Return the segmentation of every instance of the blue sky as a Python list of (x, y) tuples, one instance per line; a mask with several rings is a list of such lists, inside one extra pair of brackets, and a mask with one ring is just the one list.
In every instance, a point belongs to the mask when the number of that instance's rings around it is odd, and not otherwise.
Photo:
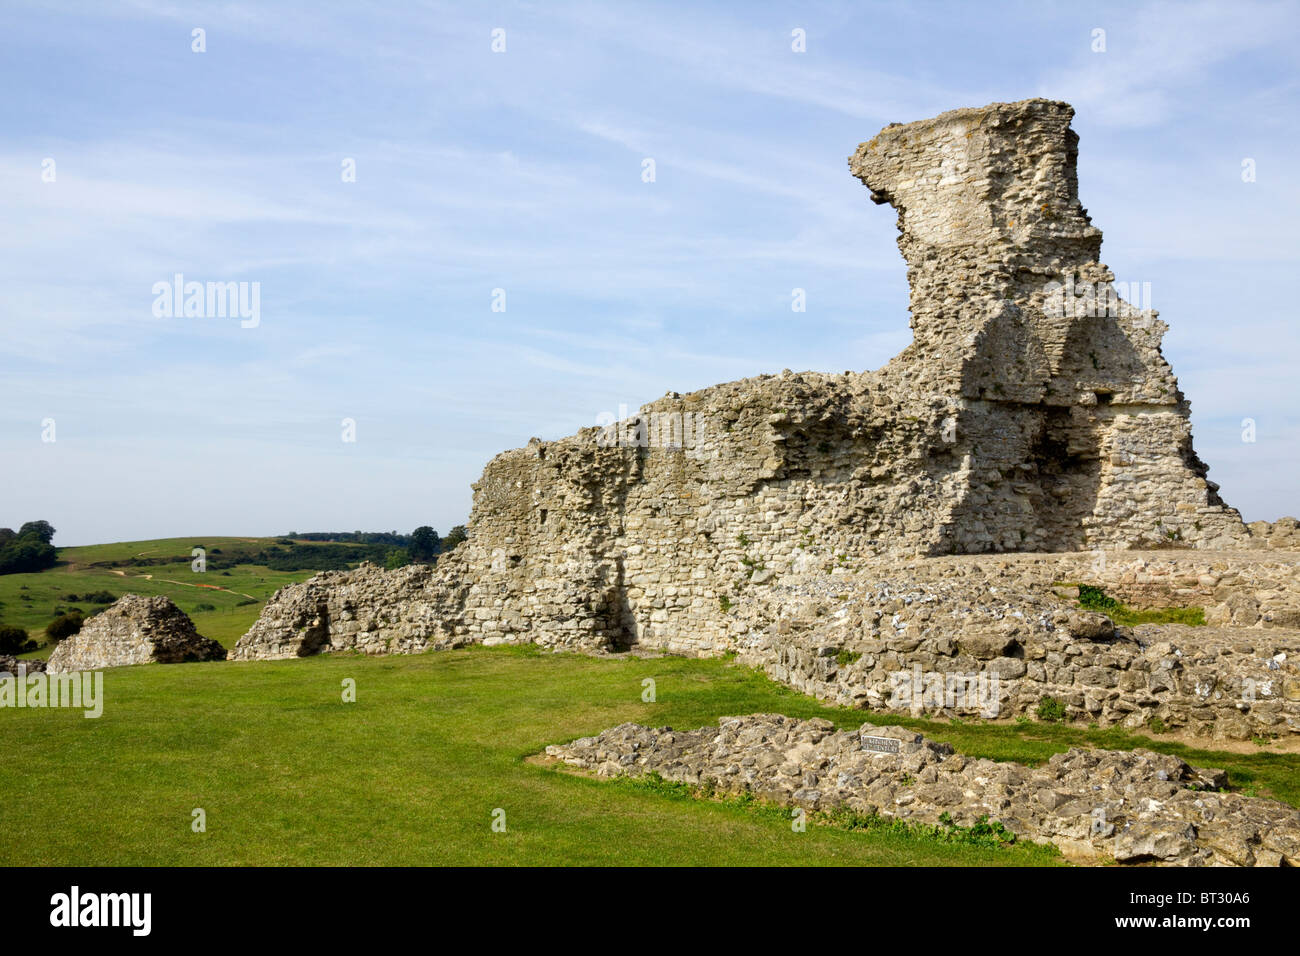
[[(1153, 304), (1171, 326), (1164, 349), (1192, 402), (1196, 444), (1226, 498), (1250, 520), (1300, 512), (1300, 342), (1293, 295), (1300, 252), (1299, 15), (1296, 4), (642, 4), (28, 3), (9, 1), (0, 15), (0, 203), (5, 223), (0, 273), (0, 447), (6, 477), (0, 526), (48, 518), (64, 544), (191, 534), (274, 534), (292, 530), (448, 528), (468, 517), (471, 484), (492, 455), (537, 436), (554, 439), (665, 394), (782, 369), (876, 369), (908, 342), (906, 281), (892, 209), (876, 207), (846, 169), (846, 157), (887, 123), (912, 121), (954, 108), (1047, 95), (1076, 105), (1082, 201), (1106, 236), (1102, 257), (1122, 280), (1151, 282)], [(155, 318), (152, 287), (180, 272), (187, 280), (260, 283), (260, 324), (249, 329), (233, 318)], [(807, 312), (791, 313), (792, 288), (807, 289)], [(356, 421), (356, 442), (342, 442), (342, 418)], [(1242, 442), (1242, 419), (1255, 419), (1256, 442)], [(806, 53), (791, 50), (793, 29), (806, 30)], [(194, 28), (205, 30), (206, 53), (192, 52)], [(492, 52), (492, 30), (505, 30), (505, 53)], [(1092, 52), (1095, 28), (1106, 30), (1106, 52)], [(644, 158), (655, 159), (655, 182), (641, 181)], [(1244, 158), (1255, 160), (1256, 181), (1241, 181)], [(490, 309), (496, 288), (506, 290), (506, 312)], [(56, 441), (42, 441), (43, 420), (54, 419)], [(54, 159), (55, 181), (42, 181), (44, 159)]]

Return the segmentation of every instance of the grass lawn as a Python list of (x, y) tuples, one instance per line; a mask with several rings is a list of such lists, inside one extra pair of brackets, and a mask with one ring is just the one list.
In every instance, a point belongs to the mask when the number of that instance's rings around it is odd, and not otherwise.
[[(675, 658), (615, 660), (549, 654), (527, 647), (460, 650), (405, 657), (326, 656), (294, 661), (143, 666), (105, 672), (105, 714), (95, 721), (65, 710), (0, 710), (0, 738), (13, 758), (0, 764), (0, 864), (146, 865), (297, 864), (663, 864), (1040, 865), (1060, 862), (1041, 848), (971, 846), (893, 832), (853, 832), (815, 825), (798, 834), (777, 813), (667, 795), (630, 783), (593, 780), (525, 762), (547, 744), (593, 733), (626, 720), (694, 729), (727, 714), (768, 711), (825, 716), (848, 728), (872, 721), (911, 723), (974, 754), (1037, 760), (1101, 732), (1042, 725), (931, 724), (829, 708), (727, 662)], [(1198, 762), (1246, 771), (1253, 786), (1270, 787), (1299, 776), (1296, 756), (1217, 754)], [(642, 679), (656, 679), (658, 702), (641, 702)], [(207, 833), (191, 833), (191, 811), (206, 810)], [(506, 811), (507, 832), (493, 833), (489, 824), (496, 807)], [(343, 679), (356, 680), (357, 703), (341, 702)]]

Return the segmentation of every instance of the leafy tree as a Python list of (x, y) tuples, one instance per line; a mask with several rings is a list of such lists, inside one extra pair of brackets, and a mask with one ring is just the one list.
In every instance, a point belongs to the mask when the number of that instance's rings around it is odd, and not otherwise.
[(51, 643), (56, 643), (78, 632), (81, 628), (85, 618), (81, 612), (73, 611), (55, 618), (46, 628), (45, 632)]
[(57, 563), (57, 550), (51, 545), (42, 541), (34, 535), (16, 537), (0, 545), (0, 574), (41, 571)]
[(408, 551), (404, 549), (393, 549), (388, 552), (385, 561), (385, 567), (390, 570), (405, 566), (411, 563), (411, 557)]
[(21, 526), (18, 533), (19, 538), (34, 536), (46, 545), (50, 544), (55, 533), (55, 528), (47, 521), (40, 520), (25, 523)]
[(36, 643), (30, 640), (26, 631), (19, 627), (0, 625), (0, 654), (7, 654), (11, 655), (22, 653), (36, 649)]
[(442, 541), (442, 547), (443, 551), (451, 551), (461, 543), (466, 540), (468, 536), (466, 527), (463, 525), (458, 525), (453, 527)]
[(56, 530), (45, 520), (24, 523), (16, 535), (10, 528), (0, 529), (0, 574), (41, 571), (57, 563), (57, 551), (50, 543)]
[(79, 595), (75, 593), (69, 593), (62, 596), (61, 600), (70, 602), (85, 601), (91, 603), (109, 604), (115, 602), (116, 596), (106, 590), (100, 590)]
[(417, 528), (412, 532), (408, 548), (411, 558), (416, 561), (425, 562), (432, 560), (439, 551), (441, 542), (437, 533), (431, 526), (422, 526)]
[(295, 539), (322, 542), (353, 542), (359, 544), (380, 544), (392, 547), (406, 547), (409, 543), (409, 536), (399, 534), (395, 531), (371, 532), (293, 532), (288, 536)]

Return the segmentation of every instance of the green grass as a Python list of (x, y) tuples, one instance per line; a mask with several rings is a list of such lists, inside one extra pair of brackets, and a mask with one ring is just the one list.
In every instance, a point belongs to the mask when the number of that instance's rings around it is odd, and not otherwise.
[(1044, 696), (1040, 700), (1036, 713), (1039, 720), (1049, 722), (1058, 722), (1064, 719), (1066, 715), (1065, 706), (1056, 697)]
[(1117, 610), (1107, 613), (1118, 626), (1132, 626), (1142, 624), (1183, 624), (1193, 626), (1206, 626), (1203, 607), (1189, 607), (1181, 608), (1175, 607), (1148, 609), (1133, 609), (1122, 605)]
[(217, 549), (232, 551), (269, 547), (280, 539), (270, 537), (192, 536), (186, 537), (107, 543), (94, 545), (59, 548), (59, 559), (75, 566), (88, 566), (94, 564), (111, 564), (156, 559), (189, 563), (193, 546), (201, 546), (210, 551)]
[(872, 714), (865, 717), (872, 723), (892, 723), (915, 728), (932, 739), (951, 743), (958, 752), (1000, 760), (1012, 760), (1033, 766), (1073, 746), (1117, 750), (1143, 749), (1174, 755), (1195, 766), (1228, 770), (1230, 789), (1278, 800), (1300, 808), (1300, 753), (1241, 753), (1202, 749), (1170, 741), (1158, 740), (1141, 733), (1114, 727), (1104, 729), (1052, 723), (1004, 724), (962, 724), (952, 725)]
[[(998, 822), (990, 822), (986, 814), (971, 827), (955, 825), (949, 813), (942, 813), (938, 824), (929, 824), (871, 814), (863, 814), (844, 807), (829, 810), (804, 812), (808, 824), (854, 831), (886, 832), (926, 841), (951, 844), (965, 844), (1001, 848), (1017, 842), (1016, 835)], [(615, 778), (616, 784), (654, 793), (671, 798), (693, 800), (706, 799), (749, 809), (754, 813), (785, 823), (789, 823), (798, 811), (791, 808), (761, 802), (752, 793), (718, 794), (710, 787), (703, 788), (664, 779), (657, 772), (636, 778)], [(1060, 854), (1053, 846), (1031, 845), (1028, 850), (1041, 856), (1041, 863), (1046, 864)]]
[(1133, 626), (1141, 624), (1183, 624), (1193, 626), (1204, 626), (1206, 622), (1203, 607), (1176, 607), (1145, 609), (1134, 609), (1108, 595), (1102, 588), (1088, 585), (1079, 585), (1079, 608), (1096, 611), (1107, 615), (1116, 624), (1122, 626)]
[[(830, 718), (842, 727), (894, 723), (913, 727), (975, 756), (1038, 762), (1072, 745), (1143, 746), (1179, 754), (1195, 764), (1228, 767), (1234, 783), (1296, 802), (1300, 765), (1296, 756), (1205, 754), (1131, 734), (1035, 724), (939, 723), (828, 707), (774, 684), (758, 672), (723, 661), (673, 658), (610, 660), (524, 648), (465, 649), (407, 657), (371, 658), (335, 655), (281, 662), (156, 665), (107, 671), (103, 717), (88, 721), (77, 711), (0, 709), (0, 735), (13, 759), (0, 762), (0, 833), (37, 835), (0, 841), (0, 865), (430, 864), (1011, 865), (1056, 862), (1039, 847), (982, 845), (884, 826), (811, 825), (794, 834), (784, 813), (739, 801), (675, 799), (642, 785), (598, 780), (526, 762), (548, 744), (588, 735), (628, 720), (693, 730), (722, 716), (763, 711)], [(208, 832), (191, 833), (191, 810), (206, 810)], [(657, 703), (641, 702), (642, 679), (657, 682)], [(343, 679), (356, 680), (357, 703), (341, 703)], [(506, 810), (507, 833), (491, 832), (495, 808)]]
[[(310, 578), (316, 571), (275, 571), (261, 565), (241, 564), (229, 569), (195, 572), (191, 566), (191, 548), (202, 545), (211, 557), (216, 549), (227, 555), (269, 547), (278, 538), (190, 537), (60, 548), (58, 566), (39, 573), (0, 575), (0, 622), (27, 630), (33, 640), (44, 642), (44, 628), (57, 614), (55, 608), (81, 607), (88, 615), (108, 605), (64, 600), (65, 595), (107, 590), (117, 597), (126, 593), (167, 596), (192, 618), (199, 632), (229, 647), (255, 622), (265, 602), (279, 587)], [(46, 645), (26, 657), (48, 657), (53, 647)], [(216, 610), (200, 611), (198, 605), (211, 604)], [(160, 562), (134, 565), (129, 562)], [(326, 542), (319, 547), (334, 547)]]
[(843, 668), (847, 668), (861, 658), (862, 653), (850, 651), (846, 648), (841, 648), (836, 655), (837, 664)]

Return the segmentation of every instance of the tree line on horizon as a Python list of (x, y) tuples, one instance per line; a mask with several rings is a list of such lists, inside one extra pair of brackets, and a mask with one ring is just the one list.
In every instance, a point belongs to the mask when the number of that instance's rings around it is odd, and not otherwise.
[(286, 549), (284, 553), (267, 555), (268, 566), (279, 569), (277, 565), (321, 559), (318, 550), (300, 546), (296, 542), (308, 541), (322, 543), (350, 544), (364, 547), (369, 553), (351, 556), (381, 564), (389, 570), (412, 564), (433, 564), (440, 554), (451, 551), (468, 537), (465, 525), (455, 525), (444, 538), (432, 526), (416, 527), (409, 535), (403, 535), (394, 530), (389, 532), (289, 532), (279, 543)]
[[(53, 566), (57, 561), (57, 550), (50, 544), (56, 530), (47, 520), (25, 522), (16, 533), (12, 528), (0, 528), (0, 574), (38, 572)], [(34, 650), (37, 644), (29, 639), (26, 631), (20, 628), (0, 623), (0, 654), (16, 654)]]
[(430, 564), (435, 563), (439, 555), (451, 551), (467, 538), (467, 531), (464, 525), (457, 525), (451, 529), (446, 537), (442, 537), (430, 526), (422, 526), (415, 529), (409, 537), (405, 547), (390, 550), (384, 562), (386, 568), (392, 569), (412, 564)]
[[(329, 570), (346, 568), (351, 563), (369, 560), (391, 569), (414, 563), (434, 564), (439, 555), (452, 550), (468, 537), (465, 525), (455, 525), (444, 538), (432, 526), (416, 527), (408, 536), (396, 532), (291, 532), (278, 539), (275, 546), (251, 551), (232, 549), (235, 553), (223, 555), (222, 549), (212, 549), (213, 565), (244, 563), (263, 564), (275, 570)], [(18, 531), (0, 527), (0, 574), (41, 572), (58, 564), (58, 550), (51, 542), (57, 530), (47, 520), (25, 522)], [(111, 565), (168, 563), (172, 558), (136, 558), (123, 561), (105, 562)], [(304, 542), (336, 543), (347, 547), (325, 551)]]
[(56, 530), (48, 521), (38, 520), (24, 523), (17, 532), (10, 528), (0, 528), (0, 574), (38, 572), (54, 566), (57, 561), (57, 550), (51, 543)]
[[(201, 540), (194, 540), (194, 546), (205, 548), (208, 570), (223, 572), (240, 565), (259, 565), (275, 571), (328, 570), (345, 570), (366, 561), (391, 569), (415, 563), (434, 564), (439, 555), (453, 549), (468, 536), (464, 525), (457, 525), (443, 538), (430, 526), (421, 526), (408, 535), (391, 532), (290, 532), (265, 544), (230, 544), (207, 548)], [(140, 567), (174, 562), (175, 557), (134, 557), (106, 563), (116, 566)]]

